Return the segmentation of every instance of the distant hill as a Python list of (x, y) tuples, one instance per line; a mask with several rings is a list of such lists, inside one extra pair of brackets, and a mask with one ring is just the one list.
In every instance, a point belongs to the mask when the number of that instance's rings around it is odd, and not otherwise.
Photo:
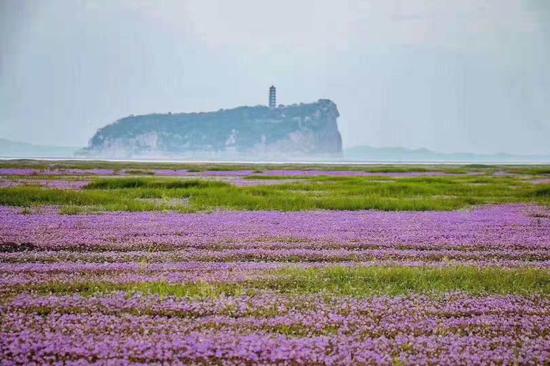
[(4, 138), (0, 138), (0, 157), (11, 158), (70, 158), (74, 157), (74, 153), (79, 149), (76, 147), (48, 146), (40, 145), (36, 145), (28, 143), (12, 141)]
[(550, 155), (529, 155), (495, 154), (457, 153), (447, 153), (435, 152), (424, 148), (416, 149), (410, 149), (399, 147), (386, 147), (382, 148), (367, 146), (359, 146), (345, 149), (343, 155), (345, 161), (402, 162), (454, 162), (458, 163), (483, 162), (508, 163), (550, 163)]
[(273, 108), (265, 106), (244, 106), (212, 112), (152, 114), (126, 117), (99, 129), (91, 139), (88, 147), (81, 152), (83, 156), (114, 158), (150, 158), (155, 157), (175, 159), (254, 160), (270, 159), (291, 160), (314, 157), (340, 158), (342, 149), (341, 137), (337, 124), (339, 114), (336, 104), (326, 98), (313, 103), (303, 103)]

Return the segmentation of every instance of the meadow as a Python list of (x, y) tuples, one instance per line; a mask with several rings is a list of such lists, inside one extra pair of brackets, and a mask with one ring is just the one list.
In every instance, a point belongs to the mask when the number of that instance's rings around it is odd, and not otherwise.
[(550, 363), (550, 166), (434, 165), (351, 165), (147, 163), (61, 161), (27, 161), (0, 161), (0, 363), (4, 365), (28, 364), (337, 365), (454, 365), (459, 364), (544, 365)]

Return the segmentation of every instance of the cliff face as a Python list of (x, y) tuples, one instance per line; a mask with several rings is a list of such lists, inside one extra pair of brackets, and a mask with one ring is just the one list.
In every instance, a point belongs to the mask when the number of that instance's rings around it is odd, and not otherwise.
[(341, 138), (337, 125), (338, 110), (336, 104), (329, 100), (323, 99), (314, 103), (285, 106), (271, 109), (265, 106), (242, 107), (214, 112), (197, 113), (155, 114), (128, 117), (121, 119), (98, 130), (85, 150), (87, 155), (117, 157), (163, 156), (182, 157), (243, 157), (251, 159), (266, 157), (288, 157), (330, 155), (340, 155), (342, 150)]

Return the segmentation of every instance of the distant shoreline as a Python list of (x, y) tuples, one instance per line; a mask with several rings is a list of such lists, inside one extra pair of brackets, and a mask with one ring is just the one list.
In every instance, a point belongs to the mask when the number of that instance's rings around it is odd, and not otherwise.
[(423, 161), (375, 160), (370, 161), (344, 160), (337, 160), (333, 161), (327, 160), (299, 160), (293, 161), (259, 160), (255, 161), (245, 160), (205, 160), (173, 159), (125, 159), (91, 158), (69, 157), (64, 158), (56, 157), (22, 157), (0, 156), (0, 161), (16, 161), (20, 160), (43, 161), (55, 161), (64, 162), (76, 161), (89, 162), (94, 161), (103, 162), (156, 163), (171, 163), (194, 164), (225, 164), (229, 165), (234, 164), (247, 164), (252, 165), (261, 164), (284, 165), (333, 165), (342, 166), (349, 165), (358, 166), (365, 165), (369, 166), (374, 165), (467, 165), (471, 164), (490, 165), (499, 165), (503, 166), (510, 165), (550, 165), (550, 161), (545, 162), (537, 161), (484, 161), (480, 160), (460, 161)]

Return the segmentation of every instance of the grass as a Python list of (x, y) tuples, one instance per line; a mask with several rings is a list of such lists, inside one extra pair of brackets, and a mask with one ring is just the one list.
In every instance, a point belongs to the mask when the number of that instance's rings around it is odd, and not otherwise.
[(214, 283), (174, 284), (162, 282), (119, 285), (104, 283), (82, 283), (64, 284), (54, 283), (24, 289), (46, 294), (68, 294), (77, 293), (88, 296), (119, 291), (152, 295), (197, 298), (216, 298), (222, 296), (231, 296), (252, 295), (267, 291), (290, 295), (312, 295), (365, 297), (378, 296), (398, 296), (416, 294), (422, 294), (430, 296), (439, 296), (447, 293), (462, 292), (472, 295), (506, 295), (510, 294), (550, 296), (550, 272), (539, 269), (511, 269), (466, 267), (426, 268), (390, 267), (365, 267), (361, 268), (333, 267), (326, 269), (286, 269), (273, 272), (273, 276), (266, 279), (251, 280), (247, 282), (219, 284)]
[(97, 179), (86, 186), (87, 189), (101, 189), (105, 190), (118, 189), (148, 188), (155, 189), (173, 189), (182, 188), (180, 189), (195, 188), (224, 187), (230, 186), (226, 183), (217, 181), (201, 179), (152, 179), (131, 177), (129, 178), (119, 178)]
[(532, 196), (537, 197), (546, 198), (550, 198), (550, 186), (544, 186), (539, 188), (533, 189), (530, 193)]
[(539, 294), (550, 295), (550, 272), (536, 269), (516, 269), (512, 270), (495, 268), (462, 267), (436, 268), (379, 267), (359, 268), (333, 267), (328, 269), (293, 269), (281, 271), (279, 278), (274, 281), (267, 281), (265, 286), (279, 292), (295, 294), (307, 294), (322, 293), (326, 294), (363, 297), (377, 295), (385, 295), (394, 296), (414, 293), (429, 294), (440, 294), (459, 291), (474, 295), (495, 294)]
[(304, 179), (308, 179), (311, 177), (303, 176), (278, 176), (272, 175), (274, 176), (264, 175), (250, 175), (248, 176), (244, 176), (243, 179), (248, 180), (291, 180)]
[[(481, 204), (520, 203), (533, 203), (550, 206), (550, 192), (547, 185), (534, 185), (514, 177), (472, 176), (449, 176), (390, 179), (381, 179), (377, 177), (311, 177), (276, 185), (244, 187), (237, 187), (223, 182), (204, 179), (178, 179), (166, 177), (123, 177), (97, 178), (81, 191), (58, 190), (35, 187), (0, 188), (0, 205), (27, 207), (46, 205), (56, 205), (61, 207), (66, 214), (91, 211), (138, 211), (173, 210), (185, 212), (209, 211), (218, 209), (235, 210), (267, 210), (290, 211), (319, 210), (353, 210), (374, 209), (392, 211), (453, 210)], [(187, 205), (178, 208), (168, 203), (175, 199), (184, 199), (189, 201)]]
[(151, 170), (133, 169), (127, 169), (125, 172), (126, 174), (131, 175), (155, 175), (155, 172)]
[(84, 192), (65, 190), (47, 189), (36, 187), (15, 187), (7, 189), (6, 188), (0, 189), (0, 204), (5, 205), (24, 207), (46, 206), (50, 205), (61, 206), (64, 213), (78, 213), (89, 210), (92, 211), (148, 211), (158, 209), (155, 205), (129, 198), (118, 196), (108, 192), (100, 191), (90, 191)]

